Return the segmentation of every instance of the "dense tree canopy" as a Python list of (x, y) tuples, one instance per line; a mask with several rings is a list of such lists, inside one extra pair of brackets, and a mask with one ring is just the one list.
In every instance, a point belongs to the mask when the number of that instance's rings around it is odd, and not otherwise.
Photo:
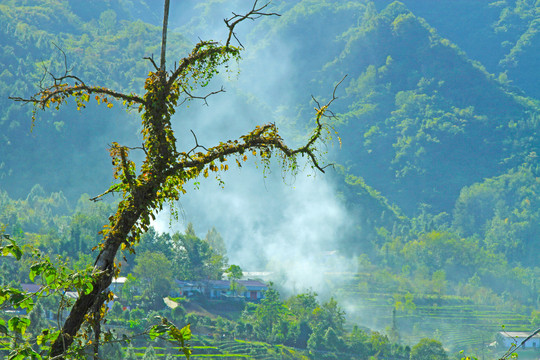
[(448, 356), (443, 348), (441, 343), (437, 341), (432, 339), (428, 339), (424, 338), (417, 344), (411, 349), (410, 358), (412, 360), (447, 360)]

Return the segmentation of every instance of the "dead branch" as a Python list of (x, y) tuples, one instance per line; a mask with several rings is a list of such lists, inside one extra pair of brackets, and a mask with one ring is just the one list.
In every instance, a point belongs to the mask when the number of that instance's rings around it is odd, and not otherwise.
[(148, 60), (151, 62), (154, 67), (154, 68), (157, 72), (159, 69), (159, 68), (155, 62), (153, 57), (153, 53), (150, 57), (143, 57), (143, 59)]
[(119, 192), (120, 190), (120, 184), (115, 184), (117, 185), (114, 185), (103, 193), (94, 197), (88, 199), (91, 201), (95, 202), (100, 201), (102, 197), (110, 193)]
[(179, 106), (181, 105), (188, 100), (194, 99), (203, 100), (205, 105), (208, 106), (207, 98), (211, 96), (219, 93), (226, 92), (222, 86), (220, 90), (214, 91), (209, 93), (204, 96), (198, 96), (192, 95), (184, 86), (183, 88), (183, 92), (188, 96), (179, 104)]
[[(144, 104), (144, 100), (140, 97), (134, 94), (126, 94), (103, 87), (91, 86), (86, 85), (84, 81), (78, 77), (71, 74), (72, 69), (68, 68), (67, 56), (63, 50), (57, 44), (52, 44), (62, 53), (64, 60), (64, 73), (60, 76), (55, 75), (44, 66), (44, 74), (39, 83), (39, 92), (29, 98), (10, 96), (9, 99), (14, 101), (21, 102), (25, 104), (30, 103), (43, 110), (50, 105), (51, 100), (60, 103), (65, 97), (86, 93), (89, 95), (94, 94), (110, 96), (117, 99), (124, 100), (129, 103), (135, 103)], [(47, 87), (42, 84), (47, 76), (52, 80), (53, 84)], [(71, 81), (72, 85), (69, 84)]]
[(193, 136), (195, 141), (195, 145), (192, 149), (187, 152), (188, 157), (189, 155), (189, 154), (198, 148), (202, 148), (208, 152), (209, 150), (205, 147), (204, 146), (199, 144), (195, 133), (190, 129), (191, 132)]
[(164, 13), (163, 24), (162, 37), (161, 58), (160, 69), (162, 73), (162, 76), (165, 76), (166, 66), (166, 50), (167, 30), (168, 24), (169, 10), (169, 6), (170, 0), (165, 0), (164, 7)]
[(230, 45), (231, 37), (235, 36), (234, 37), (238, 42), (243, 49), (243, 46), (237, 37), (234, 31), (235, 26), (246, 19), (253, 20), (257, 19), (263, 16), (281, 16), (280, 14), (272, 12), (266, 13), (262, 11), (271, 3), (269, 1), (264, 5), (258, 8), (257, 7), (258, 0), (256, 0), (253, 5), (252, 9), (247, 13), (242, 15), (234, 13), (232, 17), (224, 20), (225, 23), (229, 30), (228, 37), (225, 46), (227, 47)]

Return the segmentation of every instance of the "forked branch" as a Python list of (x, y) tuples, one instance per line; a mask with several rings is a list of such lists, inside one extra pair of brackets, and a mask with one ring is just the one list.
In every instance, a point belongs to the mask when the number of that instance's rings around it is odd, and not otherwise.
[(183, 88), (183, 92), (188, 96), (179, 104), (179, 106), (181, 105), (188, 100), (195, 99), (202, 100), (207, 107), (208, 105), (207, 99), (211, 96), (219, 93), (226, 92), (224, 88), (222, 87), (221, 86), (220, 90), (210, 92), (203, 96), (197, 96), (193, 95), (185, 88)]
[[(144, 100), (140, 97), (134, 94), (126, 94), (104, 87), (90, 86), (78, 77), (71, 74), (71, 69), (68, 68), (67, 59), (65, 52), (55, 44), (53, 45), (62, 53), (64, 61), (64, 73), (59, 76), (55, 75), (45, 67), (43, 76), (39, 84), (39, 92), (28, 98), (11, 96), (9, 99), (27, 104), (30, 103), (36, 108), (44, 110), (52, 105), (58, 108), (65, 99), (69, 97), (74, 96), (78, 98), (77, 103), (81, 104), (85, 101), (89, 101), (89, 96), (93, 94), (101, 98), (108, 96), (115, 99), (125, 101), (130, 104), (137, 103), (144, 104)], [(48, 77), (52, 80), (52, 84), (44, 87), (43, 82)]]
[[(258, 149), (270, 150), (273, 149), (280, 151), (288, 158), (293, 158), (297, 155), (305, 155), (310, 159), (313, 166), (320, 171), (324, 173), (324, 169), (329, 165), (322, 166), (317, 159), (315, 143), (321, 139), (323, 132), (328, 125), (327, 123), (321, 121), (322, 117), (331, 118), (335, 118), (335, 115), (329, 110), (330, 105), (337, 99), (336, 90), (346, 77), (345, 75), (335, 86), (333, 92), (332, 97), (326, 104), (321, 106), (319, 102), (313, 98), (317, 105), (316, 112), (316, 126), (311, 137), (305, 145), (295, 149), (288, 147), (279, 134), (275, 124), (267, 124), (263, 126), (258, 126), (255, 130), (248, 134), (241, 137), (242, 142), (234, 141), (230, 141), (208, 149), (198, 144), (195, 134), (192, 132), (195, 138), (196, 146), (189, 151), (186, 155), (170, 168), (168, 176), (172, 176), (177, 173), (193, 168), (200, 169), (218, 159), (223, 159), (235, 154), (242, 154), (249, 150)], [(194, 156), (189, 156), (196, 148), (205, 148), (206, 154), (199, 153)]]
[[(78, 96), (84, 94), (84, 93), (90, 95), (94, 94), (111, 96), (113, 98), (126, 101), (130, 103), (135, 103), (144, 104), (144, 100), (138, 96), (133, 94), (126, 94), (103, 87), (88, 86), (83, 84), (69, 85), (66, 83), (60, 83), (62, 84), (52, 86), (39, 92), (35, 95), (29, 98), (15, 97), (8, 97), (12, 100), (25, 103), (31, 103), (43, 110), (52, 103), (59, 103), (69, 96)], [(63, 81), (73, 78), (73, 76), (66, 76), (58, 79)]]
[(258, 7), (257, 8), (258, 0), (256, 0), (253, 5), (252, 9), (248, 13), (241, 15), (242, 14), (231, 13), (233, 14), (232, 18), (224, 19), (224, 21), (229, 30), (228, 37), (225, 46), (229, 47), (232, 37), (234, 37), (243, 49), (243, 46), (237, 37), (234, 31), (236, 25), (243, 21), (247, 19), (252, 20), (258, 19), (263, 16), (281, 16), (280, 14), (273, 12), (263, 12), (264, 9), (267, 8), (270, 2), (268, 2), (262, 6)]

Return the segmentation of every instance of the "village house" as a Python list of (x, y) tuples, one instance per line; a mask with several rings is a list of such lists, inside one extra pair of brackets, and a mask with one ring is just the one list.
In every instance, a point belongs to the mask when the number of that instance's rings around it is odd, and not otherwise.
[(175, 296), (192, 297), (198, 295), (203, 294), (203, 289), (205, 288), (202, 281), (175, 280), (175, 284), (177, 285), (178, 291), (172, 291)]
[[(209, 299), (215, 300), (222, 299), (241, 300), (257, 302), (264, 298), (264, 292), (269, 288), (263, 281), (247, 279), (249, 280), (236, 280), (236, 291), (231, 290), (231, 282), (228, 280), (174, 280), (176, 286), (171, 289), (170, 296), (180, 296), (185, 297), (204, 296)], [(109, 288), (116, 294), (120, 293), (122, 287), (128, 278), (124, 277), (118, 277), (113, 280)]]
[(264, 298), (264, 292), (269, 289), (266, 284), (256, 280), (240, 280), (239, 285), (243, 287), (244, 291), (243, 295), (247, 300), (254, 301), (258, 301)]
[(236, 280), (237, 291), (231, 291), (231, 282), (227, 280), (188, 281), (184, 281), (176, 280), (175, 282), (178, 287), (180, 296), (189, 297), (199, 295), (203, 295), (208, 298), (213, 300), (224, 299), (243, 299), (243, 300), (256, 302), (264, 298), (264, 292), (269, 288), (266, 284), (260, 281), (254, 280)]
[(497, 336), (497, 341), (498, 345), (508, 349), (514, 344), (522, 349), (533, 349), (540, 350), (540, 333), (530, 337), (528, 340), (527, 338), (532, 334), (527, 332), (499, 332)]
[(114, 294), (119, 293), (121, 289), (127, 280), (127, 277), (116, 277), (118, 278), (113, 278), (109, 287), (109, 288)]
[(22, 283), (21, 286), (22, 290), (28, 293), (34, 293), (34, 294), (40, 291), (42, 287), (42, 286), (37, 284), (31, 283)]

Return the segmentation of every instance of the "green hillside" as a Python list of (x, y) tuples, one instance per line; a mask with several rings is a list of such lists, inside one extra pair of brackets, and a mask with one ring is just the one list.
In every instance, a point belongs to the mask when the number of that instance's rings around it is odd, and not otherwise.
[(422, 203), (430, 204), (438, 211), (449, 211), (462, 187), (498, 174), (524, 160), (525, 153), (534, 143), (517, 145), (514, 141), (517, 128), (522, 128), (538, 109), (536, 101), (517, 96), (508, 90), (479, 64), (469, 60), (457, 46), (438, 36), (435, 29), (397, 3), (393, 3), (360, 27), (349, 30), (344, 51), (328, 68), (349, 73), (353, 77), (347, 89), (350, 106), (343, 116), (346, 122), (344, 141), (351, 144), (343, 153), (353, 172), (362, 176), (371, 184), (410, 213)]
[[(296, 199), (281, 199), (279, 214), (266, 214), (263, 219), (252, 219), (248, 180), (241, 192), (229, 191), (225, 208), (211, 202), (217, 193), (196, 182), (206, 197), (195, 206), (210, 215), (238, 214), (236, 224), (225, 219), (220, 230), (249, 228), (253, 232), (233, 240), (210, 229), (205, 239), (196, 236), (193, 224), (182, 230), (148, 231), (136, 252), (123, 254), (121, 276), (131, 276), (132, 288), (119, 295), (119, 301), (147, 315), (151, 310), (169, 316), (158, 294), (170, 284), (162, 279), (220, 278), (229, 258), (246, 259), (250, 266), (274, 274), (278, 325), (265, 325), (255, 305), (227, 320), (182, 313), (201, 325), (192, 346), (205, 358), (305, 359), (310, 358), (408, 358), (412, 347), (426, 337), (440, 341), (452, 359), (460, 349), (474, 355), (500, 356), (501, 348), (489, 347), (499, 330), (532, 332), (540, 326), (540, 144), (540, 2), (531, 0), (379, 1), (300, 0), (271, 2), (267, 11), (281, 14), (246, 24), (236, 34), (246, 50), (237, 65), (240, 75), (220, 74), (207, 89), (218, 90), (222, 84), (227, 91), (197, 105), (182, 104), (174, 118), (181, 133), (177, 142), (187, 150), (260, 123), (275, 122), (294, 143), (306, 138), (312, 129), (314, 99), (325, 103), (340, 80), (331, 109), (337, 117), (330, 132), (340, 137), (324, 156), (335, 166), (326, 169), (320, 193), (305, 196), (326, 197), (326, 186), (343, 215), (343, 223), (324, 233), (322, 245), (313, 232), (332, 219), (332, 209), (297, 208)], [(50, 75), (72, 74), (85, 83), (139, 94), (160, 52), (162, 6), (147, 0), (90, 0), (86, 1), (0, 0), (0, 229), (23, 246), (31, 245), (79, 270), (92, 263), (103, 225), (116, 210), (116, 197), (92, 204), (88, 197), (105, 192), (113, 180), (108, 148), (114, 141), (141, 151), (132, 158), (137, 164), (142, 157), (139, 113), (94, 104), (80, 110), (74, 101), (61, 110), (40, 111), (32, 125), (32, 109), (8, 97), (28, 97), (47, 84)], [(169, 30), (168, 63), (187, 55), (200, 35), (219, 40), (223, 17), (247, 5), (241, 1), (197, 1), (174, 2)], [(312, 262), (319, 267), (320, 288), (302, 288), (267, 255), (269, 251), (305, 255), (305, 259), (285, 260), (294, 263)], [(8, 256), (0, 260), (2, 286), (29, 282), (29, 258), (24, 257), (20, 265)], [(336, 299), (348, 318), (338, 329), (322, 321), (319, 310)], [(321, 301), (307, 312), (294, 311), (294, 295), (321, 293)], [(267, 226), (286, 238), (286, 248), (272, 248)], [(131, 332), (149, 318), (114, 318)], [(226, 180), (243, 185), (242, 177), (262, 169), (245, 165), (241, 173)], [(190, 211), (190, 189), (179, 202), (180, 218)], [(305, 219), (316, 210), (322, 224), (301, 227)], [(129, 350), (141, 358), (148, 347), (141, 341)], [(293, 231), (281, 233), (285, 215), (293, 218)], [(155, 352), (163, 359), (171, 349), (156, 343)], [(260, 247), (256, 254), (248, 253), (245, 241)], [(58, 304), (57, 298), (43, 302), (48, 311)], [(161, 269), (161, 277), (150, 278), (150, 267)], [(138, 292), (143, 277), (150, 284), (145, 291)], [(304, 236), (313, 237), (313, 247), (301, 242)], [(272, 181), (272, 166), (263, 175)], [(268, 197), (279, 198), (269, 185)], [(119, 348), (128, 353), (126, 342)]]
[[(139, 91), (148, 72), (148, 61), (142, 58), (159, 52), (160, 27), (135, 20), (126, 9), (139, 8), (135, 5), (93, 1), (86, 2), (83, 8), (77, 2), (63, 1), (54, 2), (42, 1), (29, 2), (3, 1), (0, 5), (1, 37), (0, 106), (2, 110), (0, 117), (0, 168), (1, 186), (15, 196), (23, 196), (38, 182), (51, 191), (63, 190), (71, 201), (76, 201), (82, 192), (98, 193), (112, 181), (109, 169), (102, 165), (108, 162), (109, 157), (103, 145), (115, 141), (131, 141), (138, 136), (137, 123), (124, 112), (116, 108), (108, 111), (94, 105), (89, 105), (84, 114), (71, 107), (61, 114), (54, 112), (43, 113), (31, 133), (30, 121), (31, 107), (23, 107), (7, 97), (14, 96), (26, 96), (36, 91), (46, 71), (58, 75), (68, 70), (85, 82), (120, 90)], [(177, 57), (188, 49), (188, 44), (180, 34), (171, 34), (171, 55)]]

